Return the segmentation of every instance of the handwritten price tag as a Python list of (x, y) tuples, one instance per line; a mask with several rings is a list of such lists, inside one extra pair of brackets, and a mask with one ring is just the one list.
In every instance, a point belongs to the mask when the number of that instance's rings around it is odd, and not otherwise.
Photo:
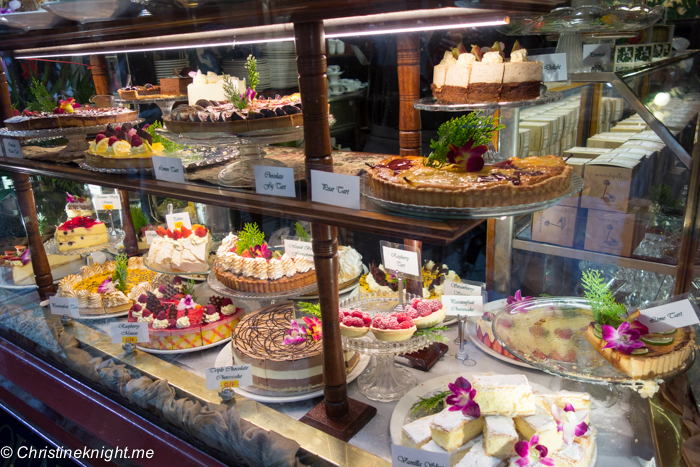
[(566, 53), (556, 53), (554, 54), (547, 54), (528, 57), (530, 61), (539, 61), (543, 63), (543, 82), (563, 81), (567, 81), (567, 70)]
[(12, 158), (22, 158), (22, 149), (19, 140), (15, 139), (3, 138), (3, 143), (5, 150), (5, 156)]
[(154, 239), (158, 237), (156, 231), (152, 230), (147, 230), (149, 231), (145, 231), (144, 235), (147, 245), (151, 245), (154, 240)]
[(292, 258), (298, 255), (305, 257), (309, 260), (313, 262), (313, 253), (312, 246), (311, 242), (297, 240), (286, 238), (285, 237), (284, 242), (285, 253)]
[(466, 283), (459, 283), (451, 281), (446, 280), (444, 283), (444, 295), (467, 296), (482, 296), (482, 288), (479, 286), (473, 285)]
[(441, 301), (446, 308), (446, 314), (452, 316), (481, 316), (483, 313), (483, 296), (470, 296), (448, 295), (442, 295)]
[(168, 229), (172, 230), (177, 229), (184, 227), (190, 230), (192, 227), (189, 213), (185, 212), (180, 213), (175, 213), (166, 215), (166, 221)]
[(296, 197), (294, 181), (294, 173), (293, 168), (265, 166), (254, 166), (256, 189), (257, 194), (264, 194), (288, 197)]
[(606, 64), (610, 63), (611, 51), (610, 44), (583, 44), (583, 66), (589, 68), (598, 66), (602, 68)]
[(140, 342), (149, 342), (148, 323), (142, 322), (131, 323), (127, 322), (128, 323), (110, 323), (110, 327), (111, 343), (116, 344), (125, 343), (129, 342), (134, 344)]
[(154, 173), (157, 180), (161, 180), (181, 183), (185, 183), (183, 165), (181, 159), (161, 156), (152, 156), (152, 160), (154, 168)]
[(66, 315), (74, 317), (79, 317), (79, 304), (77, 298), (64, 297), (50, 296), (49, 299), (51, 314), (61, 315)]
[(387, 246), (382, 246), (382, 255), (384, 267), (388, 270), (401, 272), (409, 276), (417, 277), (421, 277), (420, 266), (419, 268), (420, 261), (418, 253), (414, 251), (396, 248), (392, 248)]
[(116, 209), (118, 210), (122, 209), (120, 198), (118, 194), (108, 194), (104, 195), (95, 195), (94, 200), (97, 210), (112, 210)]
[(311, 170), (312, 196), (312, 201), (327, 204), (354, 209), (360, 209), (360, 177), (332, 173), (323, 171)]
[(233, 366), (209, 368), (206, 372), (206, 379), (207, 389), (214, 390), (220, 390), (228, 387), (232, 388), (244, 386), (249, 386), (253, 384), (252, 369), (249, 363), (244, 365), (237, 365)]
[(411, 448), (404, 446), (392, 444), (392, 467), (406, 466), (415, 467), (450, 467), (450, 455), (446, 452), (436, 452)]
[(649, 328), (650, 332), (658, 332), (666, 330), (700, 324), (695, 308), (688, 299), (685, 299), (642, 310), (640, 310), (641, 314), (638, 320)]

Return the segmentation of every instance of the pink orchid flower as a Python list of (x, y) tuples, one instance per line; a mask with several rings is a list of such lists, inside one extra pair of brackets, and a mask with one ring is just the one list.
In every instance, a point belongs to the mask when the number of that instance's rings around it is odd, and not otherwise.
[(264, 244), (253, 247), (252, 252), (254, 257), (261, 257), (267, 259), (271, 258), (272, 254), (272, 251), (268, 248), (267, 244)]
[(22, 263), (22, 265), (25, 265), (31, 262), (30, 251), (28, 247), (21, 252), (20, 259)]
[(68, 203), (72, 203), (76, 202), (76, 197), (73, 195), (67, 192), (66, 193), (66, 200)]
[(576, 411), (570, 403), (567, 403), (564, 409), (552, 404), (552, 414), (557, 423), (557, 430), (563, 432), (563, 439), (566, 444), (571, 444), (574, 438), (585, 435), (588, 431), (588, 426), (585, 422), (585, 420), (588, 415), (588, 410), (582, 410)]
[(488, 147), (484, 145), (474, 146), (473, 138), (459, 148), (455, 144), (450, 144), (447, 156), (449, 162), (458, 166), (465, 168), (467, 172), (477, 172), (483, 168), (485, 164), (482, 155), (488, 151)]
[(306, 317), (302, 317), (307, 326), (307, 334), (311, 336), (315, 341), (319, 341), (322, 337), (322, 333), (321, 322), (318, 318), (314, 317), (312, 318)]
[(295, 319), (290, 322), (290, 329), (286, 330), (286, 335), (282, 343), (284, 345), (292, 345), (302, 343), (306, 341), (306, 337), (307, 331), (304, 326), (299, 324)]
[(98, 292), (101, 294), (109, 293), (113, 293), (116, 292), (116, 286), (115, 282), (114, 284), (111, 277), (109, 277), (103, 281), (98, 288)]
[(480, 407), (474, 400), (477, 391), (473, 389), (469, 381), (462, 377), (458, 377), (454, 383), (448, 383), (448, 389), (453, 393), (446, 397), (446, 403), (451, 406), (448, 411), (456, 411), (461, 410), (463, 415), (466, 416), (476, 418), (480, 417)]
[(515, 463), (520, 467), (527, 467), (532, 465), (531, 463), (532, 459), (538, 463), (534, 465), (555, 466), (553, 459), (547, 457), (548, 451), (547, 447), (539, 444), (539, 436), (536, 434), (531, 437), (530, 441), (518, 441), (515, 445), (515, 451), (520, 458)]
[(257, 94), (256, 93), (251, 87), (248, 87), (245, 94), (245, 98), (249, 101), (251, 101), (255, 98)]
[(507, 299), (507, 304), (511, 304), (532, 299), (532, 297), (531, 296), (527, 296), (523, 297), (521, 291), (522, 290), (517, 290), (514, 296), (509, 296)]
[(646, 346), (639, 340), (640, 332), (631, 328), (631, 324), (624, 320), (617, 329), (609, 325), (602, 325), (601, 327), (603, 340), (606, 340), (606, 345), (602, 348), (614, 348), (621, 352), (629, 355), (635, 349)]

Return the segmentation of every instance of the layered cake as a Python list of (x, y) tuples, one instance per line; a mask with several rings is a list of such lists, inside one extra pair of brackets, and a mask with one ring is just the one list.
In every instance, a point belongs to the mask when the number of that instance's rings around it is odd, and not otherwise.
[(156, 231), (159, 237), (154, 239), (150, 246), (147, 258), (148, 265), (158, 270), (162, 269), (175, 272), (203, 272), (209, 269), (208, 260), (212, 243), (212, 238), (207, 228), (200, 225), (195, 225), (190, 229), (182, 227), (173, 231), (160, 227)]
[(142, 258), (133, 256), (126, 261), (126, 266), (119, 275), (123, 277), (122, 281), (113, 279), (120, 268), (116, 261), (109, 261), (102, 264), (94, 263), (89, 266), (83, 266), (79, 274), (73, 274), (65, 277), (59, 282), (58, 295), (62, 297), (78, 298), (81, 314), (108, 314), (130, 310), (133, 298), (132, 289), (142, 290), (149, 286), (156, 278), (157, 274), (143, 267)]
[(58, 226), (54, 235), (57, 247), (60, 252), (83, 249), (95, 246), (108, 244), (108, 236), (106, 227), (104, 223), (85, 217), (75, 217)]
[(142, 86), (128, 86), (124, 88), (119, 89), (118, 92), (121, 99), (128, 100), (142, 99), (153, 98), (159, 97), (161, 93), (159, 86), (155, 86), (150, 84), (146, 84)]
[[(314, 390), (323, 386), (323, 367), (322, 338), (315, 339), (311, 334), (298, 335), (291, 343), (288, 338), (294, 325), (298, 325), (295, 319), (293, 303), (288, 302), (263, 308), (244, 317), (232, 332), (232, 347), (234, 364), (252, 364), (253, 385), (260, 389), (279, 392), (293, 392)], [(359, 360), (359, 355), (353, 352), (345, 352), (346, 369), (349, 373)]]
[[(211, 72), (204, 74), (199, 70), (194, 74), (192, 83), (187, 86), (188, 101), (190, 106), (194, 105), (200, 100), (215, 101), (220, 102), (227, 101), (227, 97), (223, 87), (224, 81), (224, 75), (217, 75)], [(230, 78), (241, 94), (246, 90), (246, 80), (235, 77), (230, 77)]]
[(187, 96), (187, 86), (193, 83), (193, 78), (188, 75), (190, 71), (189, 67), (186, 67), (180, 70), (174, 70), (174, 75), (166, 78), (161, 78), (160, 81), (161, 94), (163, 97), (178, 96)]
[(244, 309), (235, 307), (229, 298), (211, 297), (207, 305), (198, 304), (191, 295), (185, 295), (181, 282), (164, 284), (150, 290), (144, 287), (129, 311), (128, 321), (133, 322), (147, 322), (149, 326), (149, 342), (139, 344), (144, 347), (156, 350), (183, 350), (212, 345), (230, 338), (231, 331), (245, 314)]
[(504, 58), (500, 43), (496, 42), (491, 48), (473, 46), (470, 53), (464, 47), (456, 48), (451, 52), (446, 52), (441, 62), (434, 67), (434, 77), (432, 87), (433, 94), (440, 102), (458, 104), (471, 103), (526, 100), (539, 98), (543, 72), (542, 63), (528, 61), (527, 50), (520, 47), (517, 40), (507, 62)]
[(87, 217), (94, 216), (95, 212), (90, 197), (85, 197), (75, 196), (69, 193), (66, 193), (66, 199), (67, 203), (65, 209), (68, 219), (76, 217)]
[(563, 194), (569, 189), (572, 170), (560, 157), (552, 156), (517, 158), (511, 158), (493, 165), (482, 165), (481, 170), (467, 171), (463, 166), (452, 164), (438, 168), (426, 166), (422, 157), (412, 156), (391, 156), (368, 169), (369, 183), (374, 195), (386, 200), (415, 205), (451, 207), (491, 207), (517, 205), (537, 202), (553, 198)]
[(31, 112), (27, 111), (22, 115), (12, 117), (4, 121), (9, 130), (17, 131), (92, 126), (120, 123), (133, 121), (137, 119), (137, 112), (132, 110), (120, 107), (105, 108), (83, 107), (74, 110), (73, 112), (66, 112), (62, 109), (58, 108), (53, 112)]
[(153, 168), (151, 156), (161, 154), (164, 148), (161, 143), (154, 143), (151, 135), (144, 130), (133, 127), (129, 122), (113, 128), (110, 124), (105, 130), (101, 130), (90, 144), (85, 160), (94, 167), (122, 169)]
[[(5, 251), (3, 256), (0, 257), (0, 282), (5, 284), (22, 286), (35, 284), (35, 277), (29, 249), (24, 246), (16, 246), (14, 251)], [(46, 254), (51, 270), (52, 275), (56, 280), (78, 271), (83, 263), (83, 261), (80, 255), (58, 255)]]
[(273, 253), (268, 247), (263, 235), (254, 224), (246, 224), (246, 228), (237, 235), (231, 233), (223, 240), (221, 246), (217, 250), (214, 271), (217, 279), (226, 286), (234, 290), (259, 293), (281, 292), (306, 286), (316, 282), (316, 275), (312, 263), (302, 256), (290, 257), (286, 254)]
[[(472, 375), (471, 382), (462, 377), (418, 400), (415, 420), (410, 420), (403, 426), (401, 444), (416, 449), (449, 454), (451, 467), (534, 467), (538, 465), (592, 467), (595, 449), (596, 429), (588, 425), (589, 408), (574, 408), (573, 404), (590, 398), (589, 394), (564, 392), (547, 394), (533, 393), (525, 375)], [(527, 401), (529, 415), (517, 415), (513, 401)], [(439, 411), (434, 408), (435, 398), (441, 394), (447, 407)], [(540, 403), (552, 404), (546, 407)]]

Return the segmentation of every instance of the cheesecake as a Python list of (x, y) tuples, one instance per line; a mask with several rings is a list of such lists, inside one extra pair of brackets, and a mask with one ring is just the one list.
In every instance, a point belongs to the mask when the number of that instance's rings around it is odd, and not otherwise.
[(535, 405), (532, 390), (525, 375), (518, 374), (514, 375), (472, 375), (472, 387), (477, 391), (473, 401), (479, 404), (481, 415), (507, 415), (512, 417), (535, 414)]
[(435, 416), (430, 425), (432, 439), (441, 447), (449, 452), (453, 451), (482, 433), (484, 426), (484, 417), (473, 417), (465, 415), (460, 411), (451, 411), (447, 408)]
[(556, 420), (548, 413), (539, 413), (529, 416), (515, 418), (514, 422), (518, 432), (528, 441), (535, 435), (539, 435), (539, 443), (547, 447), (550, 452), (558, 451), (563, 446), (563, 433), (558, 430)]
[(63, 252), (82, 249), (100, 245), (106, 245), (108, 242), (108, 236), (105, 224), (101, 222), (85, 217), (75, 217), (58, 226), (55, 233), (55, 238), (58, 250)]
[(432, 415), (423, 417), (403, 426), (402, 429), (402, 445), (410, 447), (414, 449), (419, 449), (432, 440), (432, 438), (430, 426), (435, 415)]
[(506, 458), (515, 455), (515, 445), (519, 439), (518, 433), (516, 431), (513, 419), (507, 416), (497, 415), (493, 416), (488, 416), (484, 417), (484, 450), (487, 455), (499, 458)]

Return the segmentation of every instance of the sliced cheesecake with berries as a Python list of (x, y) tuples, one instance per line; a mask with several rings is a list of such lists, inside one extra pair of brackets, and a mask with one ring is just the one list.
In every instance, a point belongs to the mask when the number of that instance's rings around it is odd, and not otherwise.
[(55, 234), (55, 240), (59, 251), (64, 252), (102, 245), (106, 246), (109, 240), (105, 224), (96, 220), (85, 217), (75, 217), (57, 227)]

